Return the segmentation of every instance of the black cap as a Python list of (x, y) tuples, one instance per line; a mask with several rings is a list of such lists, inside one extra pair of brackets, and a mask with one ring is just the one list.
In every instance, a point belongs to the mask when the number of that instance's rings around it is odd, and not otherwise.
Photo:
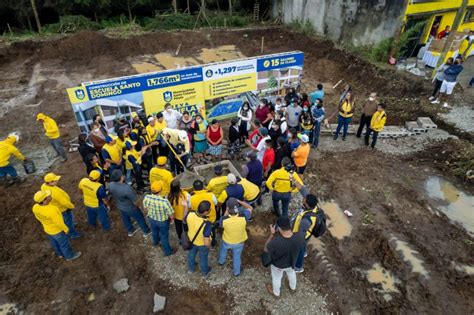
[(221, 173), (222, 175), (223, 170), (222, 165), (217, 165), (214, 167), (214, 171), (215, 173), (220, 175)]

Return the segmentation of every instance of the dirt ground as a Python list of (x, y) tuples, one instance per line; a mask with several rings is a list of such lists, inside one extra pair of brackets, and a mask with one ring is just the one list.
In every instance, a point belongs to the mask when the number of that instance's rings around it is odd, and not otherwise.
[[(465, 179), (465, 170), (473, 165), (472, 134), (442, 120), (439, 109), (427, 104), (426, 99), (430, 88), (423, 80), (390, 70), (377, 68), (321, 39), (315, 39), (283, 29), (256, 29), (252, 30), (154, 33), (122, 39), (108, 37), (101, 33), (85, 32), (54, 40), (0, 44), (0, 139), (15, 129), (23, 135), (19, 147), (26, 155), (39, 161), (39, 171), (20, 186), (1, 188), (0, 207), (0, 304), (12, 303), (27, 313), (152, 313), (154, 292), (167, 297), (166, 314), (278, 313), (323, 313), (362, 314), (399, 313), (468, 314), (474, 312), (474, 278), (474, 238), (458, 225), (450, 222), (426, 193), (425, 184), (429, 177), (444, 178), (468, 194), (473, 194), (474, 186)], [(260, 55), (261, 36), (265, 37), (265, 54), (299, 49), (305, 52), (303, 91), (311, 91), (319, 81), (331, 86), (341, 79), (353, 85), (358, 100), (375, 90), (388, 104), (388, 125), (398, 125), (421, 116), (430, 116), (441, 128), (462, 139), (437, 142), (402, 155), (397, 148), (407, 147), (405, 140), (380, 140), (380, 150), (368, 151), (350, 136), (346, 144), (324, 138), (320, 148), (312, 151), (305, 182), (327, 207), (330, 230), (321, 239), (312, 241), (303, 274), (298, 275), (298, 292), (292, 296), (284, 284), (281, 299), (275, 300), (266, 294), (264, 284), (270, 280), (269, 272), (260, 265), (260, 254), (274, 218), (268, 211), (268, 195), (249, 227), (249, 238), (243, 256), (244, 273), (238, 278), (232, 278), (229, 264), (223, 269), (215, 263), (216, 250), (211, 251), (212, 276), (205, 280), (185, 272), (185, 253), (181, 250), (174, 257), (166, 258), (138, 233), (132, 238), (127, 237), (116, 211), (111, 211), (112, 229), (108, 234), (87, 227), (84, 208), (76, 186), (86, 172), (77, 153), (71, 153), (68, 161), (62, 164), (57, 161), (33, 117), (42, 110), (58, 120), (64, 140), (76, 137), (78, 129), (64, 89), (87, 81), (136, 73), (131, 61), (145, 60), (144, 56), (162, 53), (174, 53), (181, 43), (180, 56), (195, 57), (203, 49), (233, 44), (245, 56)], [(31, 213), (32, 195), (40, 186), (43, 172), (48, 169), (63, 175), (60, 184), (72, 197), (76, 205), (75, 214), (79, 229), (86, 237), (72, 241), (73, 248), (83, 252), (83, 257), (70, 264), (55, 258), (40, 226)], [(114, 281), (127, 277), (131, 288), (119, 295), (112, 288)], [(328, 92), (327, 111), (332, 113), (338, 92)], [(372, 278), (367, 275), (377, 263), (384, 271)], [(355, 215), (349, 220), (340, 213), (347, 208)], [(172, 244), (178, 244), (172, 227)], [(337, 205), (334, 211), (329, 205)]]

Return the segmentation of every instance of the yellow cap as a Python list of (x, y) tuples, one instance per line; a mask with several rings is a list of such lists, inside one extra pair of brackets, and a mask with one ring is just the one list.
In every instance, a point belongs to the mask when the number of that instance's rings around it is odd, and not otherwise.
[(96, 180), (100, 178), (101, 177), (101, 173), (100, 172), (96, 170), (92, 170), (89, 174), (89, 178), (92, 180)]
[(62, 176), (57, 175), (54, 173), (49, 173), (45, 175), (44, 178), (45, 183), (53, 182), (54, 181), (58, 181), (61, 177)]
[(162, 166), (166, 164), (167, 162), (167, 157), (163, 156), (161, 156), (157, 158), (157, 164), (160, 166)]
[(47, 197), (51, 196), (51, 191), (47, 190), (45, 191), (39, 191), (34, 194), (34, 198), (33, 198), (36, 203), (40, 203), (44, 201)]
[(156, 181), (152, 183), (151, 187), (151, 191), (154, 193), (159, 193), (162, 189), (162, 181)]
[(131, 117), (134, 118), (138, 116), (139, 115), (135, 112), (131, 112)]
[(36, 118), (37, 122), (39, 120), (44, 120), (46, 116), (47, 115), (45, 115), (42, 113), (38, 113)]

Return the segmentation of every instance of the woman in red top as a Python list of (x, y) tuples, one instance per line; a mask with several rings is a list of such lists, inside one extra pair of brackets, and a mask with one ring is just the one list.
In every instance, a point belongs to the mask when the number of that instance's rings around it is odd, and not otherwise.
[(256, 110), (255, 113), (256, 118), (261, 122), (263, 126), (267, 128), (269, 123), (270, 122), (272, 118), (270, 116), (270, 109), (266, 102), (263, 100), (261, 100), (259, 105)]
[(223, 135), (223, 130), (219, 123), (215, 118), (213, 121), (212, 119), (211, 125), (208, 127), (206, 136), (209, 146), (208, 152), (211, 156), (211, 159), (214, 160), (214, 158), (221, 159), (222, 159), (222, 142), (224, 134)]

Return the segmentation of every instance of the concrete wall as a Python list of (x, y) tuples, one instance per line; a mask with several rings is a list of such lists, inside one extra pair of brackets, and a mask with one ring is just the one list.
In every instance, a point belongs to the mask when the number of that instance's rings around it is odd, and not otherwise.
[(404, 0), (273, 0), (272, 13), (275, 18), (281, 13), (284, 23), (290, 23), (295, 20), (304, 21), (309, 20), (313, 25), (317, 33), (328, 37), (336, 41), (347, 42), (357, 46), (362, 45), (374, 44), (394, 35), (397, 29), (401, 28), (404, 11)]

